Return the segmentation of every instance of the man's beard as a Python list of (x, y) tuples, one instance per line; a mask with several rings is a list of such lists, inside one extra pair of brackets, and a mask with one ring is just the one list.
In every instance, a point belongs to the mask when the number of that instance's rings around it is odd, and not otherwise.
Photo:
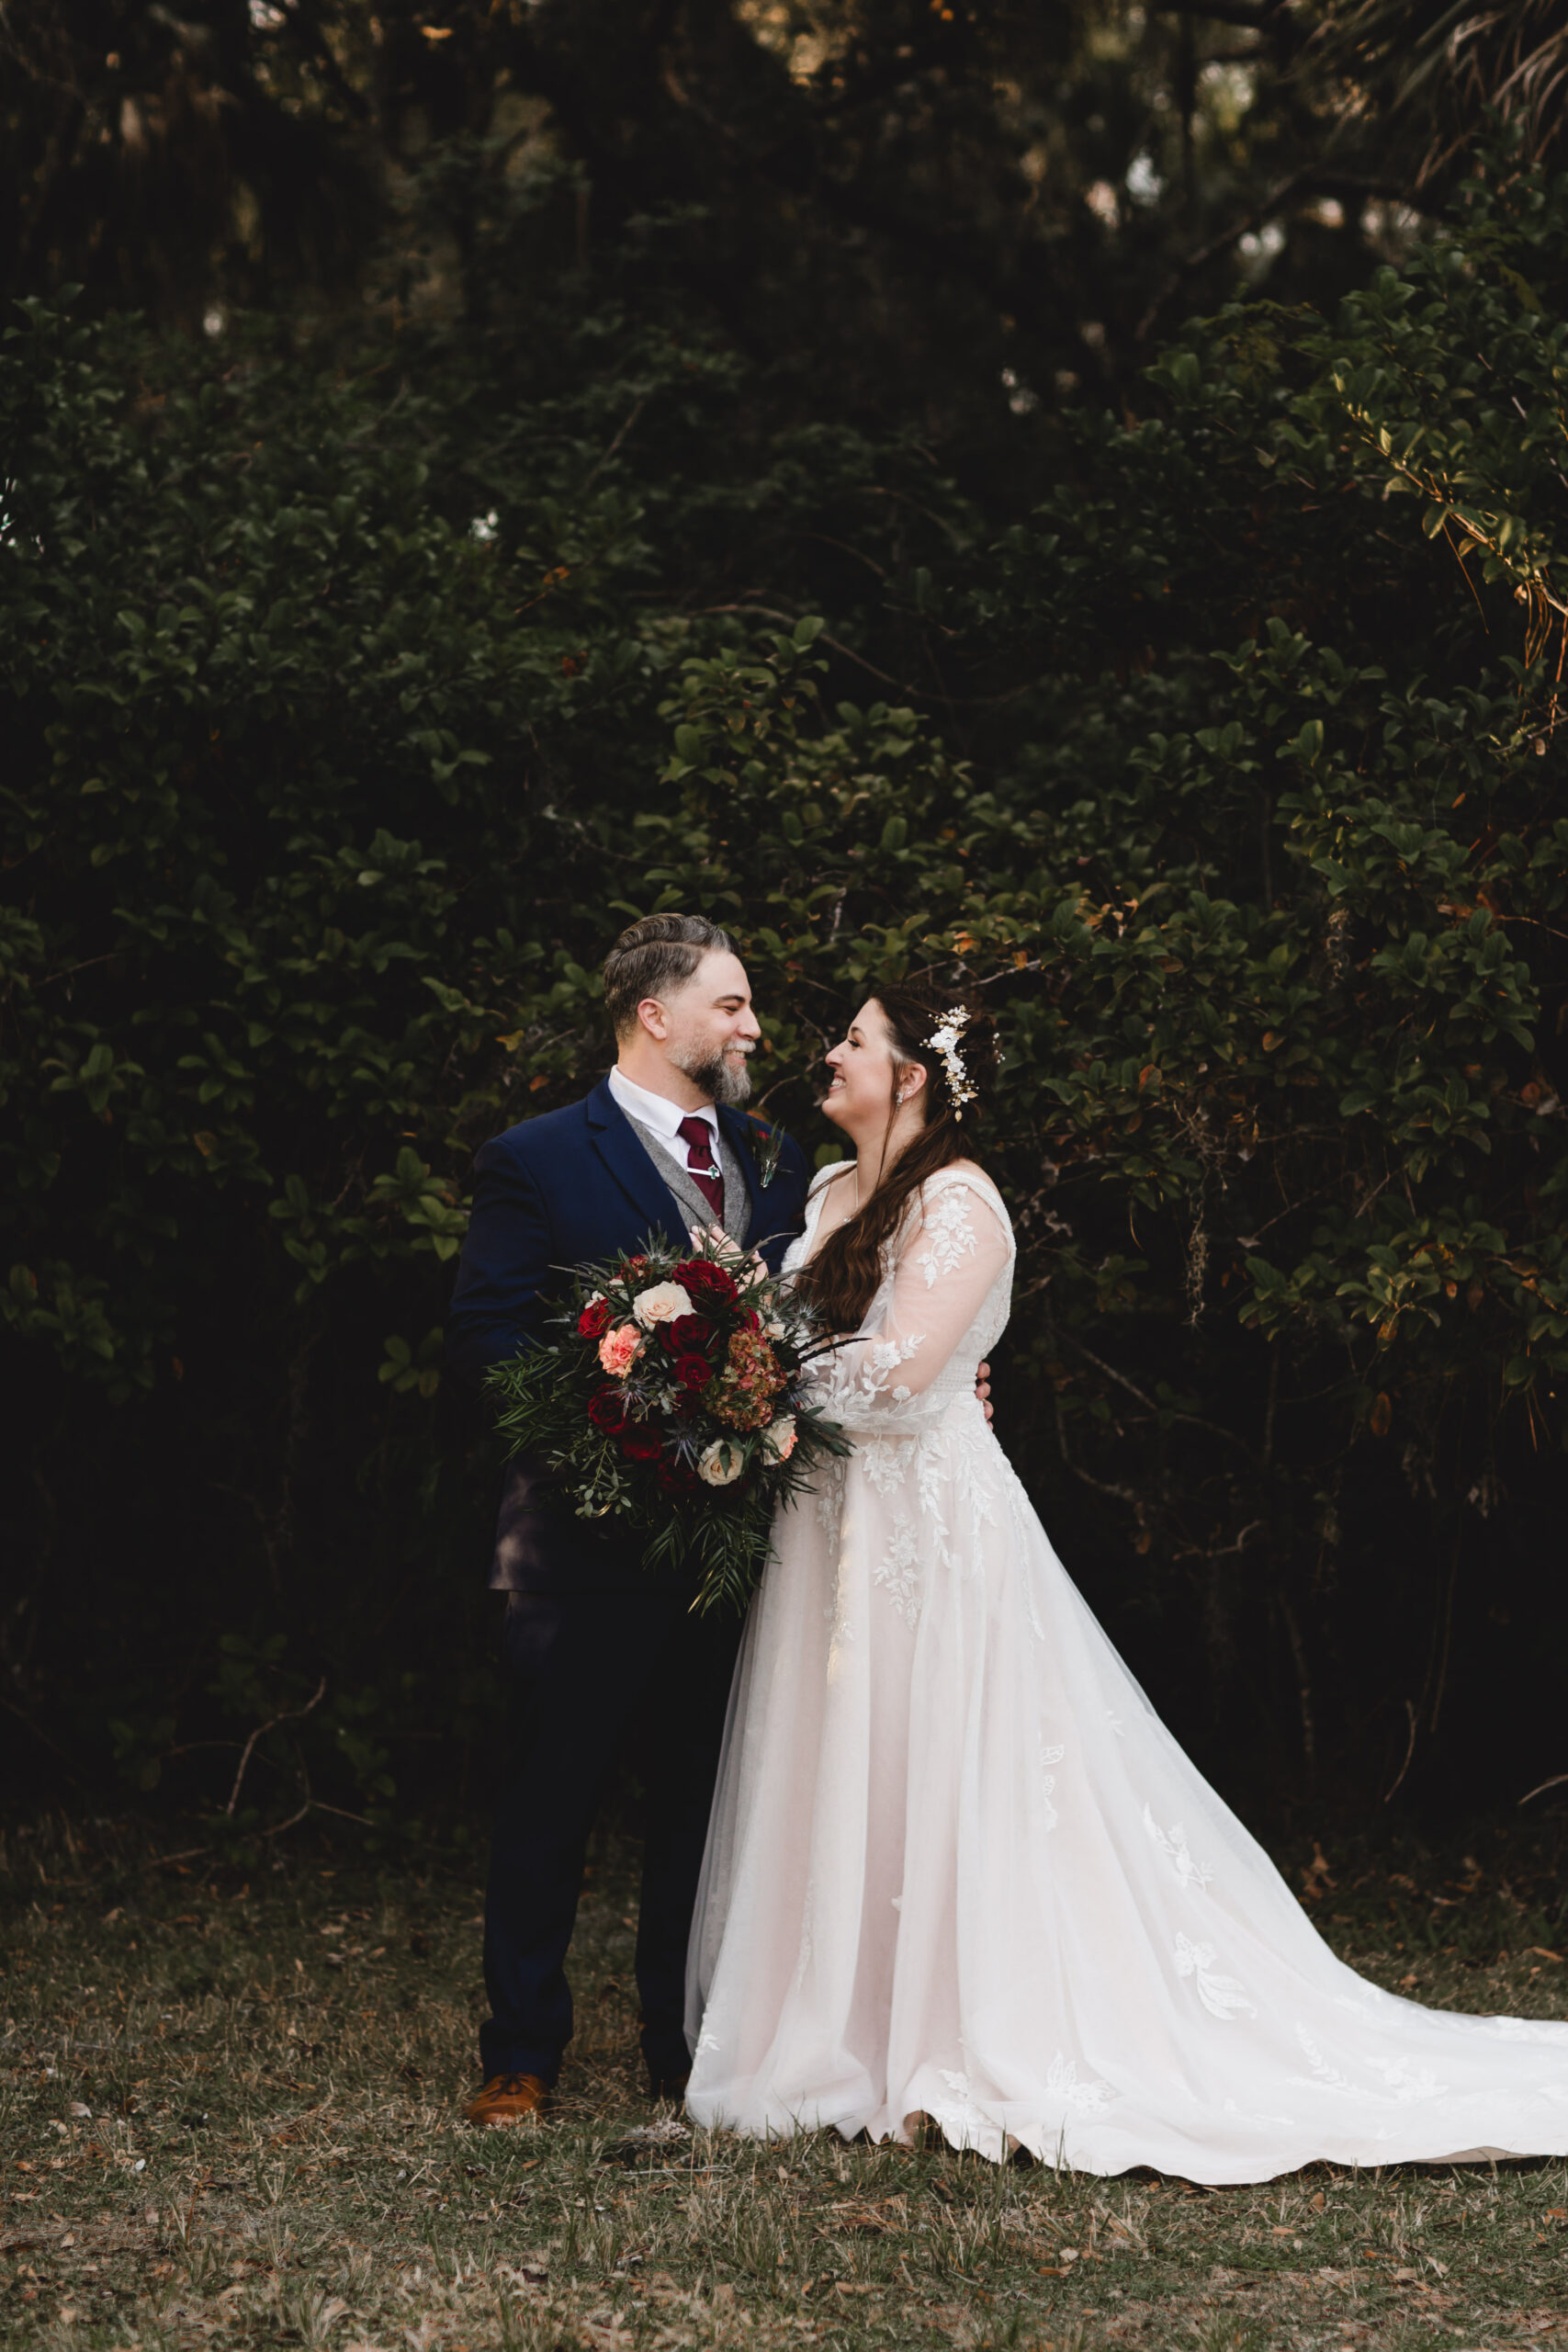
[(698, 1059), (695, 1049), (671, 1054), (674, 1066), (716, 1103), (734, 1107), (747, 1101), (752, 1085), (748, 1059), (743, 1059), (738, 1068), (732, 1068), (723, 1054)]

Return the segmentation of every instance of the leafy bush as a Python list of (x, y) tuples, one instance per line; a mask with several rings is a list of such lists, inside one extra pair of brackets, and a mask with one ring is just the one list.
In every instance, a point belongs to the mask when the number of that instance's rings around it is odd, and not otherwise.
[[(483, 1547), (476, 1432), (440, 1380), (438, 1322), (475, 1143), (510, 1119), (579, 1093), (602, 1062), (594, 966), (621, 922), (655, 905), (703, 904), (742, 932), (765, 1018), (764, 1082), (793, 1125), (810, 1122), (809, 1068), (856, 990), (933, 959), (996, 993), (1010, 1074), (996, 1152), (1025, 1244), (1004, 1419), (1066, 1551), (1188, 1732), (1291, 1779), (1319, 1767), (1386, 1787), (1444, 1733), (1456, 1773), (1505, 1665), (1516, 1680), (1499, 1770), (1561, 1764), (1517, 1692), (1562, 1683), (1563, 1612), (1530, 1531), (1549, 1524), (1568, 1351), (1564, 1198), (1562, 450), (1568, 348), (1568, 192), (1496, 160), (1450, 232), (1326, 318), (1247, 303), (1190, 330), (1150, 374), (1143, 417), (1079, 416), (1059, 484), (1038, 512), (983, 518), (936, 481), (916, 537), (892, 522), (917, 461), (906, 447), (786, 424), (703, 342), (590, 315), (531, 379), (509, 338), (335, 375), (254, 349), (221, 364), (34, 309), (0, 366), (9, 473), (0, 604), (7, 651), (6, 1191), (14, 1361), (30, 1365), (40, 1582), (102, 1552), (137, 1463), (133, 1579), (119, 1594), (152, 1726), (173, 1721), (159, 1645), (193, 1662), (218, 1633), (290, 1631), (300, 1691), (330, 1652), (337, 1692), (400, 1741), (473, 1705), (472, 1631), (449, 1631)], [(859, 548), (886, 584), (803, 618), (807, 536)], [(86, 1431), (114, 1473), (62, 1504)], [(355, 1616), (385, 1597), (394, 1625), (355, 1658)], [(210, 1560), (228, 1546), (244, 1599), (214, 1589)]]

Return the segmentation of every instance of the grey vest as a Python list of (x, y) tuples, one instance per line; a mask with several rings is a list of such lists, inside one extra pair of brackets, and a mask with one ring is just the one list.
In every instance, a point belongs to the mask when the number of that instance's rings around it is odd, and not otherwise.
[[(679, 1208), (685, 1227), (705, 1227), (715, 1221), (712, 1205), (694, 1182), (684, 1161), (685, 1147), (679, 1136), (667, 1142), (634, 1119), (630, 1122)], [(750, 1217), (750, 1195), (743, 1171), (722, 1127), (717, 1137), (717, 1156), (723, 1177), (724, 1205), (720, 1223), (732, 1239), (743, 1241)], [(671, 1238), (682, 1239), (680, 1233)]]

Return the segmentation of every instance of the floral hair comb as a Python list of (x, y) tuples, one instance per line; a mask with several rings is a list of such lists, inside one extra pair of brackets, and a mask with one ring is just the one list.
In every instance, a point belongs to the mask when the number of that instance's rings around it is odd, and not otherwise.
[(978, 1090), (969, 1077), (960, 1051), (960, 1038), (970, 1019), (968, 1009), (957, 1005), (950, 1011), (943, 1021), (925, 1041), (926, 1046), (936, 1053), (942, 1060), (955, 1119), (962, 1122), (964, 1105), (975, 1098)]

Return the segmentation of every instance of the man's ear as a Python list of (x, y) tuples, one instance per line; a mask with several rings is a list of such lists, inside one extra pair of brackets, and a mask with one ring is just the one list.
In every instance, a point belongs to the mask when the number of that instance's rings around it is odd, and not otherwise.
[(655, 998), (648, 998), (639, 1001), (637, 1010), (637, 1019), (641, 1027), (657, 1042), (665, 1043), (669, 1035), (669, 1023), (666, 1010), (660, 1001)]

